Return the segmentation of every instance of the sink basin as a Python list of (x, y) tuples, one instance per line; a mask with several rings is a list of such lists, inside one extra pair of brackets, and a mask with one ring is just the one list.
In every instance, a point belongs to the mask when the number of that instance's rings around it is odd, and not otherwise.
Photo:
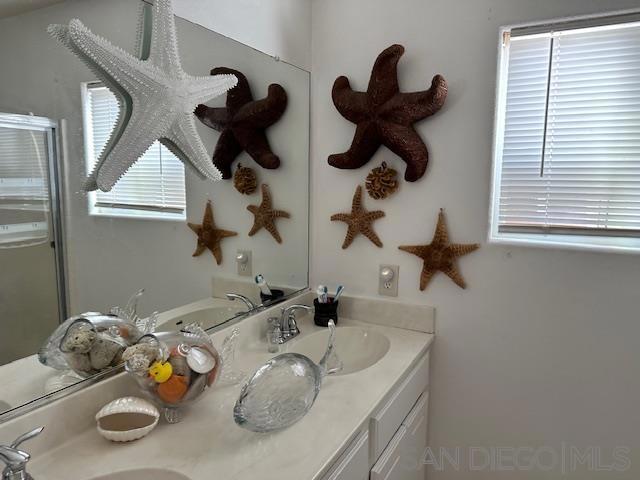
[[(388, 352), (390, 345), (389, 339), (382, 334), (366, 328), (356, 327), (336, 327), (335, 352), (343, 363), (344, 369), (336, 375), (347, 375), (367, 368), (375, 364)], [(325, 353), (329, 334), (327, 330), (317, 332), (291, 342), (287, 347), (287, 352), (300, 353), (307, 356), (317, 363)]]
[(135, 470), (130, 470), (112, 473), (107, 475), (93, 478), (90, 480), (191, 480), (186, 476), (170, 470), (158, 469), (137, 469)]
[(199, 309), (173, 318), (160, 326), (159, 330), (177, 330), (191, 323), (198, 322), (204, 330), (221, 324), (233, 317), (246, 310), (236, 307), (222, 307), (208, 307)]

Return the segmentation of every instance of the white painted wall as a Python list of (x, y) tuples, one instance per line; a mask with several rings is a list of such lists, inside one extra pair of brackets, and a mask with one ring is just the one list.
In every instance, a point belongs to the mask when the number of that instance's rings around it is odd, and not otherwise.
[[(504, 247), (486, 245), (498, 27), (505, 24), (638, 6), (638, 0), (380, 0), (316, 0), (312, 8), (312, 283), (344, 283), (350, 293), (376, 295), (378, 263), (400, 264), (400, 300), (436, 306), (438, 336), (433, 357), (430, 437), (432, 447), (548, 446), (559, 449), (562, 441), (581, 446), (602, 446), (604, 462), (610, 460), (610, 446), (625, 445), (633, 448), (632, 473), (614, 475), (609, 472), (576, 473), (562, 478), (637, 478), (640, 467), (640, 374), (640, 319), (638, 296), (640, 288), (640, 256)], [(326, 165), (327, 155), (347, 149), (355, 128), (338, 114), (329, 96), (335, 77), (346, 73), (355, 89), (365, 90), (376, 54), (393, 43), (401, 43), (408, 49), (399, 66), (401, 88), (408, 91), (425, 89), (434, 73), (444, 74), (451, 88), (444, 110), (417, 126), (430, 149), (431, 161), (426, 177), (414, 184), (403, 183), (398, 193), (385, 202), (365, 198), (367, 209), (385, 209), (387, 216), (375, 224), (385, 248), (379, 249), (362, 237), (344, 252), (340, 248), (346, 225), (328, 221), (333, 212), (348, 211), (355, 186), (363, 183), (367, 172), (384, 160), (403, 172), (403, 164), (389, 151), (382, 148), (365, 168), (343, 172)], [(443, 275), (439, 275), (425, 292), (418, 291), (420, 260), (397, 249), (397, 245), (427, 243), (431, 238), (440, 206), (446, 208), (452, 240), (459, 242), (482, 242), (482, 249), (460, 260), (460, 267), (470, 287), (464, 292)], [(501, 479), (560, 478), (559, 472), (457, 472), (451, 469), (430, 474), (429, 479)]]
[(311, 62), (311, 0), (174, 0), (174, 10), (177, 15), (272, 55), (306, 70), (310, 70)]

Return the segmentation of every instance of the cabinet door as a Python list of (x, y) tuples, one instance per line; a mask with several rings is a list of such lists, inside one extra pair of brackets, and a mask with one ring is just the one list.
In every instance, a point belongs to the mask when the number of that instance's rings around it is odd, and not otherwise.
[(429, 352), (420, 361), (385, 404), (371, 419), (371, 458), (373, 462), (380, 457), (394, 435), (422, 394), (428, 388), (429, 378)]
[(427, 429), (428, 393), (424, 393), (420, 398), (371, 470), (370, 480), (425, 480), (425, 471), (424, 456), (427, 443)]
[(367, 480), (369, 475), (368, 450), (369, 452), (368, 432), (363, 432), (360, 436), (356, 438), (326, 475), (321, 480)]

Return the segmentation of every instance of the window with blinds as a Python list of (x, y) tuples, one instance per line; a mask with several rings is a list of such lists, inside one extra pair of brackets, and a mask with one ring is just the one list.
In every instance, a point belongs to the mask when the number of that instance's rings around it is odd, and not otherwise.
[[(110, 192), (92, 191), (89, 196), (89, 210), (91, 215), (117, 216), (185, 220), (185, 180), (183, 163), (157, 140), (116, 184)], [(107, 141), (116, 121), (119, 106), (115, 97), (106, 87), (99, 83), (86, 84), (84, 99), (85, 130), (87, 171), (91, 173), (103, 147)]]
[(493, 200), (490, 237), (496, 241), (518, 241), (528, 243), (551, 243), (601, 247), (640, 248), (640, 24), (637, 20), (611, 23), (604, 18), (585, 21), (504, 31), (499, 78), (495, 141)]

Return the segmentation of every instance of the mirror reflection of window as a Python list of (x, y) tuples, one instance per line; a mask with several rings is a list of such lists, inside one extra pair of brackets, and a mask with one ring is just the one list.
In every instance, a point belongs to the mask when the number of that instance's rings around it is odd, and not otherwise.
[[(110, 192), (95, 191), (89, 194), (89, 214), (101, 216), (186, 220), (185, 181), (184, 164), (163, 145), (156, 141), (117, 183)], [(103, 147), (106, 143), (117, 119), (119, 107), (115, 96), (100, 82), (84, 84), (83, 101), (85, 132), (85, 157), (88, 174), (92, 171)]]
[(35, 130), (0, 127), (0, 248), (30, 245), (47, 242), (49, 237), (48, 214), (49, 208), (47, 146), (45, 132)]

